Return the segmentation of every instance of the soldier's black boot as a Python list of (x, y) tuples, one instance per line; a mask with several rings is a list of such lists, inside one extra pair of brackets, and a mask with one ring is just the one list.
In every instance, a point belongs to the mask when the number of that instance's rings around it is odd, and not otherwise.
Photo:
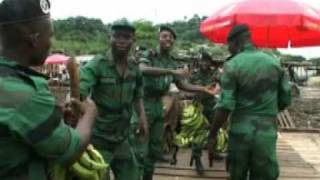
[(195, 165), (196, 171), (198, 175), (203, 175), (204, 173), (204, 169), (201, 159), (201, 157), (194, 157), (195, 159)]

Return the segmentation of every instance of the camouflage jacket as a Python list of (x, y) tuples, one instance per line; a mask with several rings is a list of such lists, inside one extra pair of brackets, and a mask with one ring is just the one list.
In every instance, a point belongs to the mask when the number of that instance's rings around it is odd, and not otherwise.
[[(49, 90), (47, 82), (44, 76), (32, 70), (19, 65), (13, 61), (0, 57), (0, 147), (0, 179), (28, 179), (43, 180), (46, 174), (40, 174), (45, 172), (44, 168), (48, 161), (65, 163), (71, 159), (79, 151), (80, 145), (80, 138), (77, 132), (65, 124), (62, 120), (62, 109), (56, 104), (56, 100)], [(38, 169), (30, 169), (33, 167), (38, 167)]]
[(116, 69), (115, 63), (110, 53), (106, 55), (98, 55), (81, 69), (80, 74), (80, 91), (82, 96), (87, 96), (91, 95), (91, 97), (96, 104), (98, 109), (98, 114), (93, 133), (93, 142), (97, 147), (106, 145), (106, 142), (113, 143), (118, 143), (122, 141), (127, 137), (131, 118), (135, 110), (133, 106), (135, 101), (143, 97), (143, 81), (141, 73), (138, 66), (132, 59), (128, 60), (129, 70), (126, 77), (121, 77)]
[[(164, 76), (145, 76), (143, 77), (144, 81), (144, 92), (147, 98), (148, 97), (159, 97), (159, 98), (166, 94), (169, 90), (170, 86), (170, 84), (180, 79), (171, 75), (166, 75)], [(169, 55), (170, 56), (162, 56), (158, 50), (155, 54), (145, 53), (144, 54), (142, 58), (140, 58), (139, 62), (147, 64), (148, 66), (162, 68), (175, 69), (177, 68), (177, 64), (175, 62), (173, 57)]]
[[(255, 119), (259, 122), (254, 122), (253, 124), (260, 123), (258, 119), (264, 117), (274, 119), (279, 111), (290, 105), (291, 101), (291, 91), (287, 76), (280, 66), (280, 61), (262, 52), (255, 48), (250, 44), (246, 44), (244, 51), (238, 54), (225, 64), (224, 68), (224, 72), (221, 78), (222, 93), (216, 107), (225, 109), (233, 113), (231, 118), (232, 123), (237, 122), (244, 125), (246, 121), (252, 121), (249, 119)], [(239, 127), (233, 129), (235, 130), (243, 131), (252, 130), (249, 126)], [(276, 122), (272, 122), (273, 126)]]

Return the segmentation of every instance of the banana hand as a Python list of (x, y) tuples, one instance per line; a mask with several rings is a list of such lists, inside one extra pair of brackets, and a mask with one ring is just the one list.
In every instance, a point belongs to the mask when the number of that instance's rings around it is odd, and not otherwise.
[(72, 172), (77, 176), (81, 178), (92, 179), (95, 177), (96, 173), (97, 172), (92, 170), (85, 168), (87, 167), (84, 167), (78, 162), (74, 163), (70, 168), (71, 172)]
[(108, 167), (104, 162), (104, 164), (99, 162), (97, 162), (91, 159), (91, 158), (87, 152), (85, 151), (82, 155), (79, 161), (80, 161), (80, 165), (81, 164), (85, 167), (90, 170), (100, 170), (104, 169)]

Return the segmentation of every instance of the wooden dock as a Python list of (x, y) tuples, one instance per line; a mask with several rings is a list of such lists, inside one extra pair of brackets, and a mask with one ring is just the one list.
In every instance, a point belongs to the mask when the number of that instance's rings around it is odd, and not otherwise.
[[(280, 167), (280, 180), (320, 180), (320, 133), (291, 133), (283, 132), (279, 134), (279, 138), (277, 148)], [(181, 149), (178, 154), (178, 164), (173, 166), (166, 164), (159, 164), (156, 170), (155, 180), (205, 180), (209, 179), (216, 180), (223, 180), (227, 179), (228, 175), (225, 168), (225, 161), (215, 162), (212, 168), (208, 168), (207, 154), (204, 151), (203, 162), (206, 169), (204, 176), (198, 176), (192, 167), (189, 166), (189, 163), (191, 151), (188, 149)]]

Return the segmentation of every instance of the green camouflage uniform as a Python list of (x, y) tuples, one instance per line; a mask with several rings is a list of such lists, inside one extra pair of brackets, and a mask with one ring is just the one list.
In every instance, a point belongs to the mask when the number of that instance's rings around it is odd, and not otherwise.
[(98, 115), (93, 130), (92, 143), (102, 154), (106, 161), (111, 164), (111, 168), (117, 180), (127, 180), (130, 176), (130, 179), (135, 180), (139, 179), (138, 165), (134, 154), (128, 140), (130, 127), (130, 122), (136, 113), (134, 109), (134, 102), (143, 97), (143, 84), (142, 75), (137, 64), (133, 64), (133, 60), (129, 60), (129, 71), (127, 77), (123, 78), (118, 74), (111, 52), (106, 56), (98, 56), (87, 64), (81, 71), (81, 81), (80, 85), (81, 95), (86, 96), (91, 95), (91, 97), (96, 104), (98, 109)]
[[(149, 141), (147, 151), (145, 146), (142, 148), (144, 152), (148, 152), (145, 158), (144, 163), (144, 173), (148, 174), (152, 174), (154, 170), (157, 159), (161, 158), (163, 154), (162, 146), (163, 142), (164, 130), (164, 114), (163, 107), (162, 98), (169, 90), (170, 84), (179, 80), (179, 79), (171, 75), (167, 75), (165, 76), (144, 76), (144, 92), (145, 94), (144, 103), (148, 121), (149, 123), (149, 133), (150, 131)], [(161, 56), (158, 49), (158, 52), (154, 55), (149, 54), (145, 54), (143, 58), (140, 59), (140, 62), (148, 65), (148, 66), (161, 68), (176, 69), (177, 66), (172, 56)]]
[(43, 180), (47, 179), (47, 166), (49, 162), (58, 163), (67, 163), (80, 149), (80, 138), (78, 133), (63, 122), (62, 110), (49, 90), (46, 77), (30, 69), (21, 66), (13, 61), (0, 57), (0, 140), (0, 179), (4, 180), (8, 179), (13, 180), (27, 179), (38, 180)]
[(282, 69), (278, 60), (258, 50), (249, 43), (245, 45), (245, 49), (225, 64), (224, 72), (221, 78), (222, 93), (216, 107), (231, 111), (231, 124), (229, 133), (228, 156), (227, 166), (230, 173), (231, 180), (245, 180), (249, 172), (250, 179), (259, 180), (275, 180), (279, 175), (279, 170), (276, 152), (277, 128), (277, 113), (287, 107), (291, 102), (291, 96), (290, 87), (286, 75)]
[[(195, 74), (194, 73), (190, 79), (190, 83), (203, 86), (208, 86), (214, 84), (213, 80), (216, 75), (217, 77), (218, 70), (219, 69), (217, 69), (206, 71), (199, 69)], [(203, 94), (198, 95), (195, 97), (198, 102), (202, 104), (203, 110), (202, 114), (203, 113), (209, 122), (212, 121), (214, 113), (214, 108), (216, 103), (216, 99), (214, 96), (202, 93)], [(195, 157), (201, 157), (202, 155), (203, 144), (192, 144), (192, 155)]]
[[(218, 77), (219, 75), (219, 70), (217, 69), (213, 69), (215, 70), (204, 71), (200, 70), (193, 74), (191, 78), (190, 77), (190, 82), (193, 84), (204, 86), (209, 86), (214, 84), (217, 82), (214, 82), (214, 77)], [(214, 112), (214, 107), (216, 103), (216, 99), (214, 96), (207, 94), (202, 93), (202, 94), (197, 96), (196, 99), (198, 101), (203, 105), (203, 113), (210, 122), (213, 118)]]

